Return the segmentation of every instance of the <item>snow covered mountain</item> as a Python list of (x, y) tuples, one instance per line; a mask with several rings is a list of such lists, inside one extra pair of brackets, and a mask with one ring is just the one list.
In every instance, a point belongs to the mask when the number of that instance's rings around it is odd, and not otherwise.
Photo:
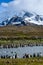
[(12, 18), (9, 18), (5, 20), (0, 23), (0, 26), (13, 25), (29, 25), (29, 23), (32, 24), (43, 25), (43, 16), (41, 15), (35, 14), (37, 13), (32, 13), (24, 11), (24, 14), (23, 12), (17, 16), (13, 16)]
[(26, 12), (24, 15), (25, 19), (24, 17), (25, 23), (31, 23), (39, 25), (43, 25), (43, 16), (41, 15), (35, 14), (37, 13), (32, 13)]

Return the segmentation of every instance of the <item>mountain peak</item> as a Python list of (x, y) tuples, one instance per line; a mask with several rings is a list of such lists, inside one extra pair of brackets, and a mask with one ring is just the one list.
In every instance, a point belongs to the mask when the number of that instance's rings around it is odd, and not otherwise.
[(0, 27), (2, 24), (2, 26), (11, 25), (27, 25), (28, 22), (28, 24), (31, 23), (32, 24), (43, 25), (43, 15), (41, 18), (41, 15), (37, 15), (37, 14), (25, 11), (22, 11), (21, 14), (20, 12), (18, 16), (16, 15), (11, 18), (9, 18), (5, 20), (0, 23)]

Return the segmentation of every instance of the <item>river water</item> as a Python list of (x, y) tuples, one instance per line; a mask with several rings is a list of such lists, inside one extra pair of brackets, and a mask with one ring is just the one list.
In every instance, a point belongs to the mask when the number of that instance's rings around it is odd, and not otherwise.
[(12, 48), (6, 48), (8, 49), (4, 48), (0, 49), (0, 57), (2, 54), (2, 56), (6, 55), (10, 56), (14, 56), (16, 52), (19, 57), (20, 58), (22, 58), (25, 53), (28, 54), (34, 55), (32, 54), (34, 53), (38, 54), (36, 53), (41, 53), (43, 57), (43, 46), (32, 46), (34, 47), (27, 46), (29, 47), (24, 47)]

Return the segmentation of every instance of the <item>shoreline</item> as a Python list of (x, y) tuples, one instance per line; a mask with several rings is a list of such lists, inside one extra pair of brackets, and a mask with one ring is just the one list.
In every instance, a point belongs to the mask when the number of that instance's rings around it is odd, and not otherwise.
[(24, 47), (28, 47), (39, 46), (43, 46), (43, 44), (8, 44), (4, 45), (0, 45), (0, 49), (3, 48), (13, 48)]
[(25, 39), (0, 39), (0, 48), (14, 48), (23, 47), (32, 46), (30, 47), (35, 46), (43, 46), (43, 39), (27, 39), (29, 40)]

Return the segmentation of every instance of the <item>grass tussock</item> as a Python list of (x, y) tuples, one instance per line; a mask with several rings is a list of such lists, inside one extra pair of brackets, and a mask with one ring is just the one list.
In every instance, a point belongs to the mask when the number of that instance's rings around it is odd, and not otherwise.
[(29, 59), (0, 59), (0, 65), (43, 65), (43, 58), (31, 58)]

